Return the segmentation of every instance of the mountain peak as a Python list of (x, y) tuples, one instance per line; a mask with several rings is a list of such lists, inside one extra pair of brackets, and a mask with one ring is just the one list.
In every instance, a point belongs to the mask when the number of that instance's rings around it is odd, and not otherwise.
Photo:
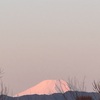
[(45, 94), (49, 95), (55, 93), (65, 93), (65, 92), (70, 90), (67, 83), (63, 80), (47, 80), (40, 82), (40, 83), (33, 87), (26, 90), (22, 92), (17, 94), (16, 96), (28, 95), (33, 94), (39, 94), (40, 95)]

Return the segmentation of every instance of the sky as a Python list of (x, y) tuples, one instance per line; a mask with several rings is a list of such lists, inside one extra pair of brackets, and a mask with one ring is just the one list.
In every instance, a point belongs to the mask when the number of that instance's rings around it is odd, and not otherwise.
[(40, 82), (47, 79), (62, 79), (67, 81), (69, 77), (77, 77), (79, 81), (83, 81), (82, 80), (85, 75), (86, 81), (86, 86), (88, 91), (93, 91), (91, 85), (94, 80), (100, 80), (100, 70), (99, 72), (100, 64), (100, 0), (1, 0), (0, 3), (0, 67), (4, 70), (3, 79), (4, 82), (9, 89), (9, 94), (15, 94), (35, 85)]

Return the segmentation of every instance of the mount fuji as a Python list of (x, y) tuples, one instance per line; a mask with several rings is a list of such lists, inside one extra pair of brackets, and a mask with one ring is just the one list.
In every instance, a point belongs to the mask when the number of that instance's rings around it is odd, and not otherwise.
[(34, 94), (43, 95), (45, 94), (48, 95), (56, 93), (64, 93), (70, 90), (67, 83), (63, 80), (47, 80), (43, 81), (38, 84), (37, 85), (30, 88), (22, 92), (15, 95), (16, 96), (30, 95)]

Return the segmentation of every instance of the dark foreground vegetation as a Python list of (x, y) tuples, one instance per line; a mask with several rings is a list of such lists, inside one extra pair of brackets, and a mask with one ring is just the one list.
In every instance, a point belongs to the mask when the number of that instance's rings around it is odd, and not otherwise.
[(100, 94), (99, 93), (91, 92), (93, 93), (85, 92), (72, 91), (68, 91), (68, 92), (61, 94), (63, 93), (57, 93), (50, 95), (28, 95), (17, 97), (11, 97), (6, 95), (2, 95), (0, 98), (0, 100), (100, 100)]

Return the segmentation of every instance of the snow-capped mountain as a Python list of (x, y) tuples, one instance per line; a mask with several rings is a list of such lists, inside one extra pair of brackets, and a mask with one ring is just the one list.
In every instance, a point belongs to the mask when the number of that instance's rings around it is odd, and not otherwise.
[(39, 83), (39, 84), (22, 92), (17, 94), (16, 96), (29, 95), (33, 94), (37, 94), (41, 95), (42, 94), (47, 94), (48, 95), (56, 93), (65, 93), (65, 92), (70, 90), (67, 83), (63, 80), (46, 80)]

